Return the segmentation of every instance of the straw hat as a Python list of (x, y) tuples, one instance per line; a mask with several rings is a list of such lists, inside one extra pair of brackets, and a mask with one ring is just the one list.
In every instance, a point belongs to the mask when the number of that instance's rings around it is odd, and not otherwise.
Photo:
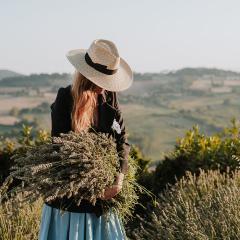
[(95, 39), (92, 43), (88, 49), (74, 49), (67, 52), (66, 56), (70, 62), (81, 74), (94, 83), (99, 86), (107, 90), (116, 92), (125, 90), (130, 87), (133, 81), (133, 74), (131, 69), (124, 59), (122, 59), (119, 55), (116, 45), (112, 42), (108, 40), (100, 39)]

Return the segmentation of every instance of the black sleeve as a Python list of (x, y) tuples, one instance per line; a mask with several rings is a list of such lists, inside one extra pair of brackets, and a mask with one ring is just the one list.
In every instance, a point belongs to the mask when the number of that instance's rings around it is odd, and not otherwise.
[(128, 142), (128, 140), (126, 134), (126, 128), (124, 122), (123, 116), (120, 107), (118, 99), (116, 92), (114, 92), (114, 107), (117, 109), (116, 114), (116, 120), (119, 124), (121, 129), (121, 133), (114, 136), (116, 137), (118, 156), (119, 154), (120, 160), (121, 172), (125, 174), (127, 173), (128, 169), (128, 159), (131, 146)]
[(65, 89), (66, 88), (60, 87), (58, 90), (57, 95), (55, 100), (51, 105), (51, 121), (52, 125), (51, 132), (51, 136), (59, 136), (60, 133), (65, 133), (69, 131), (70, 125), (68, 113), (68, 107), (67, 103), (68, 99), (66, 98)]

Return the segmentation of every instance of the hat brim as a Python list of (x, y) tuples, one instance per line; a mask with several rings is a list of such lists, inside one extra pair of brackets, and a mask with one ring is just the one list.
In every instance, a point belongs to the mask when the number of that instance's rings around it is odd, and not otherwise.
[(117, 72), (111, 75), (108, 75), (100, 72), (88, 65), (85, 60), (85, 55), (87, 51), (86, 49), (74, 49), (67, 52), (66, 57), (75, 68), (77, 70), (84, 76), (91, 81), (97, 85), (109, 91), (116, 91), (114, 92), (122, 91), (128, 88), (132, 85), (133, 79), (133, 74), (131, 68), (123, 58), (120, 58), (120, 62), (119, 67)]

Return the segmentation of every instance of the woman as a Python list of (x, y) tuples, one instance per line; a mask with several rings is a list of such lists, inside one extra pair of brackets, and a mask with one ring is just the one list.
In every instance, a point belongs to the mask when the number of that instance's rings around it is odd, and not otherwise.
[[(119, 56), (118, 51), (114, 43), (110, 41), (102, 39), (96, 39), (87, 50), (83, 49), (78, 49), (70, 50), (66, 55), (71, 64), (75, 67), (75, 74), (73, 84), (66, 87), (59, 88), (56, 99), (51, 106), (51, 113), (52, 125), (51, 136), (59, 136), (60, 133), (66, 133), (71, 130), (79, 132), (85, 129), (108, 133), (116, 139), (121, 171), (117, 176), (113, 185), (104, 190), (104, 196), (99, 196), (95, 206), (83, 199), (79, 207), (69, 198), (56, 199), (51, 202), (45, 202), (42, 211), (42, 215), (39, 236), (39, 240), (81, 240), (85, 239), (98, 240), (106, 240), (127, 239), (123, 225), (115, 211), (110, 210), (110, 219), (108, 222), (102, 211), (100, 201), (112, 198), (121, 191), (123, 179), (128, 169), (128, 155), (130, 150), (130, 146), (127, 140), (124, 123), (116, 93), (124, 90), (130, 87), (133, 81), (133, 77), (131, 69), (125, 61)], [(60, 214), (60, 209), (64, 209), (64, 214)]]

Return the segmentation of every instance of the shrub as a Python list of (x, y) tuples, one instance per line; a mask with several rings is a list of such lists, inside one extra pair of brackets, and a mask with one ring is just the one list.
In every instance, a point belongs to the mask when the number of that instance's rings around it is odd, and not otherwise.
[(188, 171), (185, 176), (170, 189), (164, 191), (160, 196), (158, 207), (154, 211), (151, 215), (150, 221), (137, 216), (141, 222), (141, 228), (133, 231), (133, 235), (135, 239), (161, 239), (165, 239), (169, 240), (174, 239), (184, 240), (201, 239), (240, 239), (240, 170), (236, 170), (230, 173), (228, 169), (225, 173), (221, 173), (220, 170), (200, 170), (199, 176)]
[(199, 168), (206, 169), (220, 169), (221, 172), (225, 172), (228, 166), (232, 170), (240, 168), (240, 125), (233, 118), (231, 128), (226, 128), (220, 133), (210, 136), (200, 133), (198, 126), (194, 126), (192, 130), (187, 131), (184, 137), (177, 140), (177, 143), (174, 150), (165, 156), (165, 159), (157, 165), (154, 180), (154, 193), (156, 194), (160, 192), (165, 188), (167, 184), (173, 184), (184, 175), (186, 171), (190, 171), (193, 173), (199, 174)]
[(20, 209), (18, 205), (12, 205), (8, 202), (6, 202), (0, 206), (0, 240), (16, 240), (14, 239), (23, 240), (29, 239), (33, 240), (37, 240), (40, 227), (40, 223), (42, 208), (43, 200), (39, 198), (39, 200), (30, 205), (25, 203)]

